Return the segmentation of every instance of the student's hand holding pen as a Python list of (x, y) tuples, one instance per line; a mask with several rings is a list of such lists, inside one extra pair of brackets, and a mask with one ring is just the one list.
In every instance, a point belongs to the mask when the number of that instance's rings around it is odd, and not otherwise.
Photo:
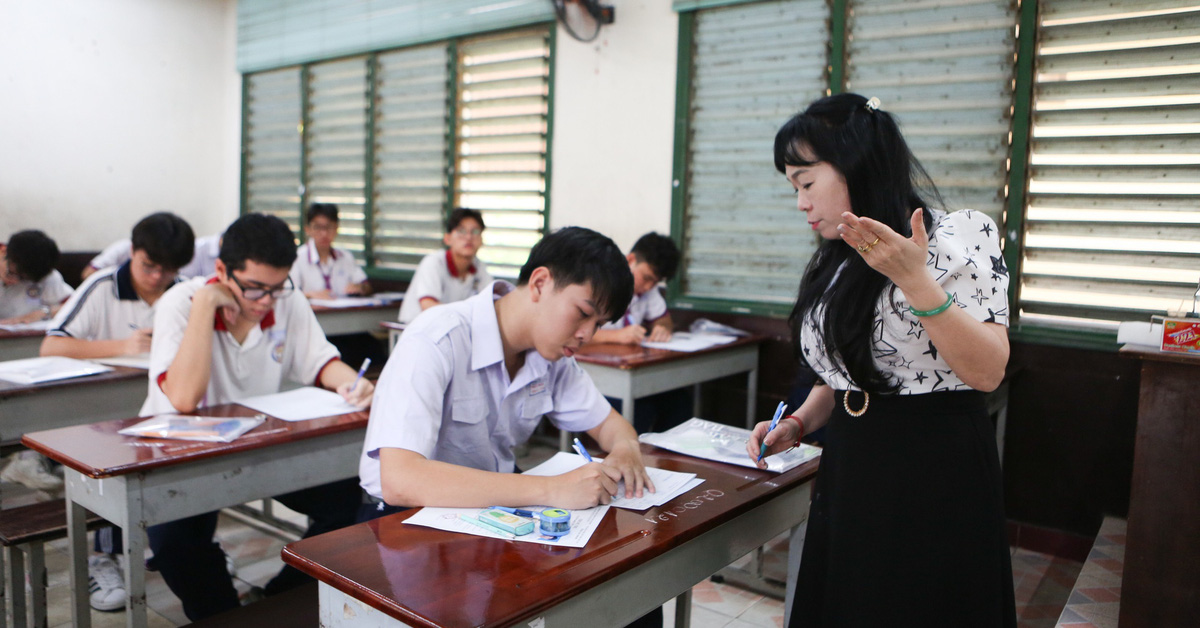
[(137, 355), (149, 352), (151, 348), (152, 332), (152, 328), (134, 328), (132, 333), (129, 337), (125, 339), (122, 346), (124, 355)]
[(345, 382), (338, 386), (337, 391), (347, 402), (361, 409), (367, 409), (371, 404), (375, 387), (367, 378), (357, 378), (353, 381)]
[(617, 336), (618, 342), (624, 344), (635, 345), (639, 344), (644, 338), (646, 334), (645, 328), (640, 325), (629, 325), (620, 329)]
[(558, 508), (571, 509), (585, 509), (598, 505), (610, 503), (618, 487), (617, 482), (601, 463), (589, 463), (570, 472), (546, 478), (551, 484), (549, 488), (546, 503)]
[(646, 339), (651, 342), (669, 342), (672, 336), (672, 332), (666, 327), (659, 325), (652, 327), (651, 331)]

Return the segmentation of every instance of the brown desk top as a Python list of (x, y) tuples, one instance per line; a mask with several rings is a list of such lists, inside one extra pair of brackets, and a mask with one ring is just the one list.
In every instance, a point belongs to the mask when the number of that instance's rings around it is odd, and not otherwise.
[(321, 314), (343, 312), (351, 312), (373, 310), (396, 310), (399, 306), (400, 301), (392, 301), (390, 302), (348, 307), (327, 307), (319, 305), (310, 305), (315, 314)]
[(668, 470), (694, 472), (707, 481), (662, 507), (641, 511), (611, 508), (585, 548), (564, 548), (466, 535), (401, 523), (416, 511), (408, 511), (289, 544), (283, 549), (283, 561), (413, 626), (507, 626), (536, 615), (592, 587), (687, 542), (815, 476), (818, 461), (809, 462), (782, 475), (698, 459), (642, 445), (647, 464)]
[[(112, 477), (212, 457), (356, 429), (365, 429), (369, 413), (362, 411), (336, 416), (291, 423), (270, 417), (261, 425), (230, 443), (218, 443), (130, 437), (118, 434), (119, 430), (142, 421), (147, 417), (137, 417), (28, 433), (21, 438), (23, 444), (77, 471), (94, 478)], [(192, 414), (208, 416), (253, 416), (257, 412), (236, 404), (226, 404), (198, 410)]]
[(747, 345), (760, 343), (766, 340), (765, 336), (752, 335), (747, 337), (740, 337), (732, 342), (694, 352), (682, 352), (631, 345), (611, 343), (591, 343), (584, 345), (574, 357), (579, 362), (612, 367), (627, 370), (684, 359), (694, 356), (718, 352)]
[(47, 334), (45, 330), (28, 330), (16, 331), (0, 329), (0, 342), (9, 339), (35, 337), (43, 337)]
[(45, 393), (51, 394), (57, 389), (80, 386), (101, 385), (124, 380), (136, 379), (147, 380), (147, 370), (125, 367), (112, 367), (112, 371), (81, 377), (72, 378), (37, 384), (21, 384), (0, 380), (0, 398), (7, 398), (22, 395)]

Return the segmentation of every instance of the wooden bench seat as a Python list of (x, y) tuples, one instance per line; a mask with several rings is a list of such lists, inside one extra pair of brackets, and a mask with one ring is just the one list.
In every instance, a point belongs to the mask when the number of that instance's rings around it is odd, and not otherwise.
[[(25, 584), (27, 577), (31, 590), (32, 625), (44, 627), (46, 620), (46, 573), (44, 557), (44, 543), (66, 537), (67, 531), (65, 499), (58, 499), (0, 511), (0, 545), (5, 549), (0, 556), (0, 628), (9, 623), (15, 628), (25, 627), (27, 618)], [(91, 514), (87, 521), (88, 528), (93, 529), (104, 523), (100, 517)], [(11, 614), (7, 613), (6, 596), (11, 598)], [(28, 570), (24, 567), (28, 558)]]

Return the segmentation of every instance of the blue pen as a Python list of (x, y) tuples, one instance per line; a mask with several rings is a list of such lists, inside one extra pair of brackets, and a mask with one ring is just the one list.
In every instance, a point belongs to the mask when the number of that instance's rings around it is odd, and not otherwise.
[(357, 376), (353, 383), (349, 392), (353, 392), (356, 388), (359, 382), (363, 377), (369, 366), (372, 360), (368, 357), (369, 358), (365, 358), (360, 368), (357, 373)]
[(765, 443), (765, 436), (774, 430), (777, 426), (786, 409), (786, 402), (780, 402), (776, 410), (767, 432), (763, 437), (763, 442), (760, 447), (760, 453), (757, 460), (760, 462), (765, 455), (767, 450), (767, 446)]
[(591, 456), (584, 447), (578, 438), (574, 439), (573, 447), (579, 455), (580, 455), (588, 462), (594, 462)]

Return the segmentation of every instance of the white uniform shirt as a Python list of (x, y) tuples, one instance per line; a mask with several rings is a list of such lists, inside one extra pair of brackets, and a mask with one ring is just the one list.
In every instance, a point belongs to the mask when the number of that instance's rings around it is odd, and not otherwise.
[(101, 270), (89, 276), (73, 294), (56, 316), (47, 335), (67, 337), (85, 340), (121, 340), (130, 336), (135, 329), (152, 328), (154, 323), (154, 308), (138, 296), (133, 286), (129, 261), (118, 267)]
[(296, 289), (302, 292), (329, 290), (335, 295), (344, 296), (348, 285), (361, 283), (367, 279), (366, 274), (358, 264), (351, 253), (344, 249), (332, 248), (329, 261), (321, 263), (314, 242), (309, 240), (298, 248), (297, 257), (291, 270), (290, 275)]
[[(953, 296), (954, 304), (976, 320), (1008, 326), (1008, 271), (1005, 265), (995, 224), (985, 213), (967, 209), (949, 214), (939, 210), (930, 210), (934, 227), (929, 239), (927, 269), (936, 281)], [(906, 395), (969, 389), (953, 372), (930, 340), (919, 318), (908, 311), (908, 302), (900, 290), (895, 290), (894, 309), (889, 298), (891, 290), (886, 288), (876, 305), (873, 350), (876, 368), (890, 375), (900, 387), (898, 394)], [(801, 350), (810, 367), (830, 386), (838, 390), (859, 390), (842, 367), (825, 355), (820, 326), (811, 315), (801, 329)]]
[(459, 276), (453, 262), (449, 249), (443, 252), (430, 253), (422, 259), (405, 293), (405, 297), (399, 312), (399, 323), (411, 323), (422, 311), (420, 304), (422, 298), (430, 297), (436, 299), (441, 305), (464, 300), (478, 293), (494, 279), (486, 271), (486, 266), (482, 260), (476, 258), (468, 269), (466, 276)]
[(640, 295), (634, 295), (624, 316), (617, 321), (604, 324), (601, 329), (619, 329), (633, 325), (648, 325), (668, 314), (668, 308), (659, 288), (656, 286)]
[[(179, 269), (178, 275), (183, 278), (204, 277), (215, 273), (215, 262), (219, 255), (219, 247), (221, 234), (215, 234), (195, 239), (194, 252), (191, 262)], [(89, 262), (89, 266), (96, 269), (102, 269), (120, 265), (129, 260), (132, 252), (130, 239), (122, 239), (111, 244)]]
[[(302, 295), (294, 294), (275, 302), (274, 308), (257, 327), (253, 327), (241, 345), (225, 327), (219, 313), (215, 317), (210, 380), (200, 407), (232, 402), (249, 397), (278, 392), (285, 377), (293, 381), (308, 385), (316, 383), (322, 368), (340, 356), (335, 347), (328, 342), (307, 301)], [(203, 285), (216, 279), (194, 278), (169, 289), (157, 302), (150, 362), (148, 396), (141, 410), (143, 416), (176, 411), (160, 387), (183, 339), (192, 305), (192, 297)]]
[(52, 270), (38, 282), (22, 280), (12, 285), (0, 283), (0, 319), (19, 317), (39, 309), (44, 306), (54, 306), (63, 302), (74, 292), (57, 270)]
[(360, 464), (360, 483), (367, 493), (381, 498), (379, 448), (403, 448), (431, 459), (494, 472), (514, 471), (514, 447), (527, 441), (544, 414), (560, 429), (583, 432), (600, 424), (609, 414), (611, 407), (572, 357), (550, 362), (531, 349), (525, 353), (525, 362), (511, 382), (506, 369), (494, 302), (514, 288), (511, 284), (499, 280), (467, 300), (429, 310), (408, 326), (383, 370), (377, 386)]

